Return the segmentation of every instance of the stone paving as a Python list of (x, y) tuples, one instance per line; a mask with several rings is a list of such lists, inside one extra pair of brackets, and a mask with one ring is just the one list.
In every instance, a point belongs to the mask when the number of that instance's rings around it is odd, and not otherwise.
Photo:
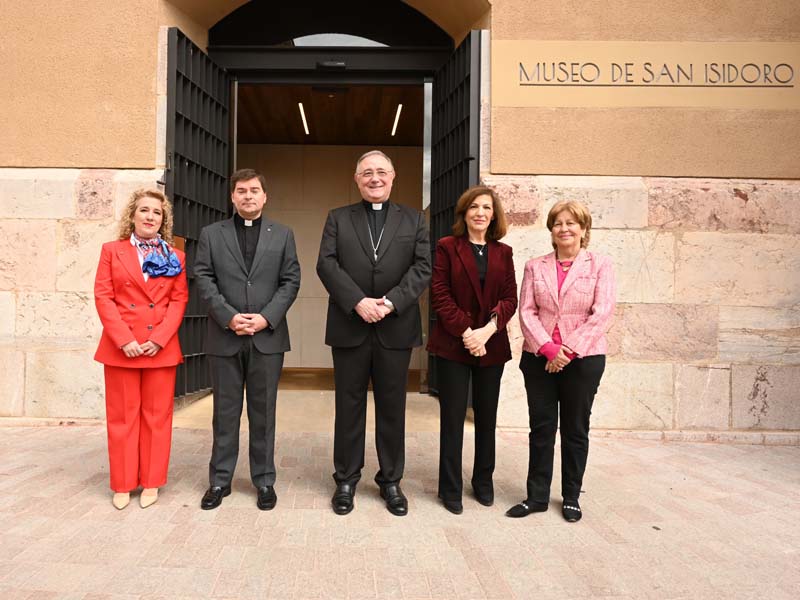
[[(140, 510), (136, 496), (124, 511), (115, 511), (109, 499), (105, 430), (103, 425), (48, 427), (0, 426), (0, 598), (273, 598), (528, 599), (613, 598), (644, 599), (710, 598), (797, 599), (800, 593), (800, 448), (679, 443), (602, 437), (593, 439), (582, 501), (585, 517), (577, 524), (564, 523), (556, 494), (548, 512), (513, 521), (502, 513), (523, 497), (528, 437), (521, 433), (499, 433), (495, 507), (485, 508), (466, 495), (462, 516), (448, 514), (436, 501), (438, 434), (419, 431), (408, 435), (405, 490), (410, 500), (410, 514), (400, 519), (387, 513), (370, 478), (377, 468), (371, 440), (354, 513), (340, 518), (329, 509), (332, 438), (326, 433), (284, 433), (278, 435), (278, 505), (271, 513), (258, 511), (247, 473), (247, 455), (242, 453), (232, 495), (215, 511), (200, 511), (198, 504), (204, 488), (211, 438), (208, 430), (175, 429), (169, 482), (154, 507)], [(472, 459), (469, 441), (464, 462)]]

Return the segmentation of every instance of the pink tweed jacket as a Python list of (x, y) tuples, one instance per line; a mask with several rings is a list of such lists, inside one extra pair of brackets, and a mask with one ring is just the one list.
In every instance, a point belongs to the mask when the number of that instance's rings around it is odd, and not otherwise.
[(534, 354), (546, 343), (552, 341), (551, 335), (557, 324), (564, 344), (580, 357), (607, 353), (608, 346), (606, 336), (615, 307), (616, 285), (611, 259), (582, 249), (577, 256), (564, 281), (559, 295), (554, 253), (531, 259), (526, 263), (519, 302), (519, 316), (524, 337), (523, 350)]

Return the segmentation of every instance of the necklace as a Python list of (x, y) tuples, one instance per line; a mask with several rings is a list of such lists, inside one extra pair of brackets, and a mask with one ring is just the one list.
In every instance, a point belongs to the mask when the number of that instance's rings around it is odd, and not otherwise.
[(557, 261), (563, 272), (568, 272), (573, 263), (573, 261), (569, 260), (571, 261)]
[(374, 242), (372, 234), (371, 229), (368, 224), (368, 230), (370, 241), (373, 251), (373, 256), (375, 261), (377, 261), (377, 251), (380, 244), (384, 231), (385, 227), (386, 226), (382, 227), (377, 243)]
[(472, 245), (477, 251), (479, 256), (483, 256), (483, 250), (485, 249), (486, 243), (482, 244), (477, 244), (473, 242), (470, 242)]

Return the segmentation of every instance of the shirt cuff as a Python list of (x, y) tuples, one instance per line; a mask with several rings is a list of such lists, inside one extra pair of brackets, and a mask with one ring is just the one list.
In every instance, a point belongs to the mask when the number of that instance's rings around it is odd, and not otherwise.
[(552, 361), (558, 354), (559, 350), (561, 346), (556, 344), (552, 341), (546, 343), (539, 348), (538, 353), (546, 357), (547, 359)]

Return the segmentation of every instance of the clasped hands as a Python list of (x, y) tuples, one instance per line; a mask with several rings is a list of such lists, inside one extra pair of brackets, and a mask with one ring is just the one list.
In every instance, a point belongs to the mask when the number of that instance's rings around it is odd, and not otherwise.
[(356, 312), (366, 323), (376, 323), (380, 321), (393, 311), (385, 304), (385, 298), (374, 298), (364, 297), (355, 307)]
[(487, 352), (485, 346), (486, 343), (497, 330), (497, 328), (493, 321), (489, 321), (485, 326), (474, 330), (470, 327), (465, 330), (462, 335), (462, 339), (465, 349), (472, 355), (478, 357), (484, 356)]
[(121, 348), (126, 357), (131, 358), (135, 358), (139, 356), (145, 356), (152, 357), (156, 355), (161, 348), (161, 346), (150, 340), (140, 344), (135, 340), (126, 344)]
[(563, 344), (559, 349), (558, 353), (554, 359), (548, 360), (545, 366), (545, 370), (549, 373), (555, 373), (559, 372), (571, 362), (571, 358), (567, 354)]
[(228, 324), (228, 328), (239, 336), (252, 335), (268, 327), (269, 323), (260, 313), (237, 313)]

